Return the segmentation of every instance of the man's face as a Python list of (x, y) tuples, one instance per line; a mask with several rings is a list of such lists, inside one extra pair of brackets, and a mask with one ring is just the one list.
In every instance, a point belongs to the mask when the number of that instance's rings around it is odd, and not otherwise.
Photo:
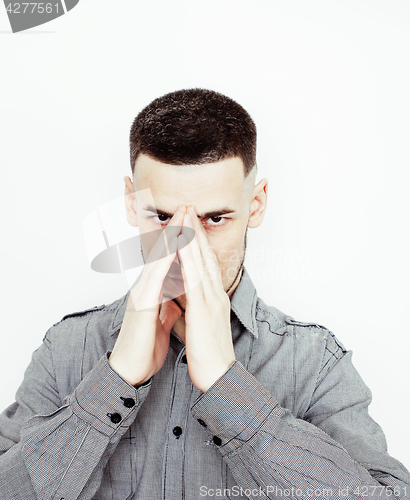
[[(245, 179), (243, 162), (238, 156), (218, 162), (201, 165), (192, 165), (174, 166), (161, 163), (141, 153), (137, 159), (134, 172), (134, 184), (137, 202), (136, 211), (140, 234), (149, 233), (165, 227), (180, 205), (186, 206), (193, 205), (217, 258), (225, 291), (228, 293), (237, 282), (241, 270), (246, 248), (246, 235), (250, 213), (250, 205), (254, 186), (255, 174), (254, 170)], [(181, 308), (185, 310), (186, 301), (184, 293), (183, 282), (167, 277), (166, 285)], [(142, 252), (145, 263), (155, 242), (152, 238), (142, 238)], [(178, 258), (172, 263), (168, 276), (182, 279)], [(146, 197), (147, 191), (151, 195)]]

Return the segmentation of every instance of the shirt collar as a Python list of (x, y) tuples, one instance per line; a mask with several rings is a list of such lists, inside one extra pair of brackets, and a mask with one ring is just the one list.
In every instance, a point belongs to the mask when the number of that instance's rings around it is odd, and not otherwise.
[(256, 323), (256, 314), (257, 292), (253, 283), (245, 267), (243, 267), (243, 271), (241, 279), (237, 287), (231, 297), (231, 309), (245, 328), (254, 335), (255, 338), (258, 338), (258, 331)]
[[(258, 331), (256, 323), (256, 314), (257, 292), (245, 267), (243, 267), (242, 277), (237, 287), (231, 297), (231, 309), (235, 314), (243, 326), (254, 335), (255, 338), (258, 338)], [(118, 299), (114, 314), (113, 319), (109, 327), (109, 334), (112, 335), (120, 329), (125, 313), (127, 303), (131, 287), (123, 297)]]

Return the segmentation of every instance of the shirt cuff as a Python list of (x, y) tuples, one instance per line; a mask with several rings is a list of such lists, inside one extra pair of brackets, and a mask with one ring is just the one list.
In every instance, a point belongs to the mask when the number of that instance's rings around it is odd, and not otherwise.
[(276, 417), (279, 422), (283, 410), (279, 404), (254, 376), (247, 371), (237, 359), (224, 374), (204, 393), (197, 399), (191, 409), (192, 414), (210, 435), (213, 442), (219, 447), (223, 456), (238, 448), (252, 437), (276, 409)]
[(110, 437), (119, 428), (128, 427), (133, 422), (139, 409), (149, 392), (151, 386), (151, 382), (137, 388), (131, 385), (114, 370), (108, 362), (108, 358), (111, 353), (107, 352), (86, 376), (71, 395), (68, 401), (73, 411), (78, 417), (87, 422), (94, 428)]

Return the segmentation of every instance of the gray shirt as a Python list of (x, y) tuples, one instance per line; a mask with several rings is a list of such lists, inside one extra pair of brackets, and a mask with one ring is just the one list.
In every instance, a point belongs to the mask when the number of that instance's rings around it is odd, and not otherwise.
[(351, 355), (326, 327), (316, 324), (296, 321), (260, 299), (245, 268), (241, 281), (231, 299), (231, 322), (236, 361), (204, 394), (189, 379), (184, 346), (172, 330), (169, 351), (164, 366), (147, 384), (137, 389), (120, 377), (109, 365), (108, 358), (119, 333), (129, 293), (111, 304), (68, 315), (48, 330), (41, 345), (34, 353), (14, 402), (0, 416), (0, 500), (132, 500), (194, 500), (204, 498), (244, 499), (289, 498), (410, 498), (410, 475), (404, 466), (388, 454), (384, 434), (367, 412), (372, 395), (351, 363)]

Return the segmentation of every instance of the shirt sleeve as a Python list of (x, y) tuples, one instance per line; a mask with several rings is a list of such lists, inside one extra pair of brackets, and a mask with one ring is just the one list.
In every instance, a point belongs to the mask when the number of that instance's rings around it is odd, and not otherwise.
[(24, 379), (16, 394), (16, 401), (0, 415), (0, 488), (2, 500), (22, 499), (27, 500), (92, 500), (101, 483), (104, 467), (120, 440), (135, 418), (150, 389), (150, 384), (135, 388), (116, 373), (108, 363), (109, 351), (105, 354), (84, 378), (71, 395), (60, 401), (53, 368), (50, 344), (46, 336), (42, 345), (33, 353), (32, 360), (25, 373)]
[(267, 389), (237, 361), (204, 393), (197, 400), (191, 409), (193, 415), (206, 429), (228, 465), (235, 479), (251, 499), (290, 497), (304, 500), (318, 497), (353, 499), (363, 498), (398, 499), (410, 498), (410, 474), (400, 462), (388, 455), (383, 432), (368, 414), (367, 407), (371, 399), (370, 393), (351, 363), (351, 350), (335, 362), (316, 388), (310, 407), (303, 419), (297, 418), (287, 409), (282, 408)]

